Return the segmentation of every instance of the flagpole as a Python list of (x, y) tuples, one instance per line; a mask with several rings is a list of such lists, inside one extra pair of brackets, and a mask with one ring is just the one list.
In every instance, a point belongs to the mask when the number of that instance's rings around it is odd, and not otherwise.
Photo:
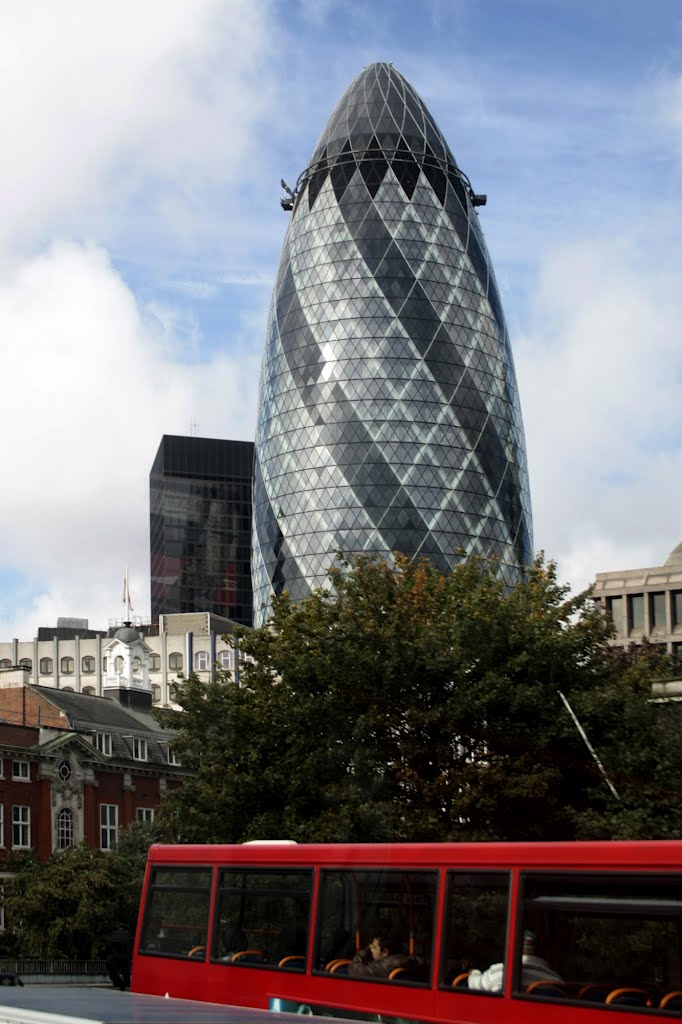
[(132, 605), (130, 596), (129, 581), (129, 573), (128, 566), (126, 563), (125, 570), (124, 581), (123, 598), (126, 614), (125, 621), (130, 622), (131, 618)]

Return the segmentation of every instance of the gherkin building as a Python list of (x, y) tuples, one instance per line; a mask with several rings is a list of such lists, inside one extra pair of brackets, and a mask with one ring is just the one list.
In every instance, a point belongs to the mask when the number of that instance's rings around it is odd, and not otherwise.
[(476, 211), (486, 198), (475, 194), (428, 110), (406, 79), (389, 63), (366, 66), (345, 92), (324, 129), (309, 164), (281, 202), (291, 213), (271, 304), (260, 383), (254, 475), (253, 580), (255, 625), (268, 618), (272, 597), (286, 589), (296, 601), (328, 582), (327, 573), (338, 551), (427, 558), (444, 571), (471, 553), (494, 557), (503, 579), (512, 585), (532, 558), (532, 522), (524, 434), (511, 348), (496, 282)]

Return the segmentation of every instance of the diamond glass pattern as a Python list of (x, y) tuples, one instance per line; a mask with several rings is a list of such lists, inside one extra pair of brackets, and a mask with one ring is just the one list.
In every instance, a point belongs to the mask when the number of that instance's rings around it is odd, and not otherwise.
[(532, 523), (524, 436), (511, 349), (496, 283), (469, 185), (427, 109), (407, 81), (389, 64), (372, 64), (354, 80), (331, 115), (298, 187), (273, 295), (261, 375), (254, 486), (253, 569), (254, 621), (258, 626), (268, 615), (272, 596), (286, 588), (297, 601), (325, 582), (337, 551), (427, 557), (447, 571), (467, 552), (496, 557), (500, 574), (510, 585), (532, 558)]

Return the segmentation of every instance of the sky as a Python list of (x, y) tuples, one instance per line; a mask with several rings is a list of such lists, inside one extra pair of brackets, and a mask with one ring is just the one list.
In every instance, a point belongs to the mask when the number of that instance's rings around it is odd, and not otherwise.
[(528, 447), (535, 548), (557, 563), (559, 579), (578, 591), (602, 571), (660, 564), (682, 539), (682, 10), (679, 0), (295, 0), (60, 0), (0, 0), (0, 364), (2, 436), (0, 443), (0, 639), (29, 639), (60, 616), (87, 617), (94, 628), (123, 617), (122, 580), (128, 564), (134, 615), (149, 616), (149, 471), (163, 433), (253, 440), (259, 375), (268, 309), (288, 217), (279, 207), (280, 178), (295, 183), (339, 97), (363, 67), (377, 60), (394, 63), (422, 97), (475, 189), (489, 197), (479, 214), (498, 280), (512, 340)]

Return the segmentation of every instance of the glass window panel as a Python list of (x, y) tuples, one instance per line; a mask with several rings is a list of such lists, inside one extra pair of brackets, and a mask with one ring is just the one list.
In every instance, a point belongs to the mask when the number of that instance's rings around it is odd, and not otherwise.
[[(533, 957), (548, 965), (563, 980), (568, 992), (581, 993), (580, 998), (603, 1003), (610, 992), (625, 987), (644, 989), (656, 1007), (664, 993), (680, 986), (682, 979), (681, 946), (682, 878), (656, 875), (611, 874), (602, 876), (529, 876), (523, 881), (522, 898), (523, 928), (535, 945)], [(515, 965), (516, 987), (527, 988), (533, 962)], [(542, 998), (541, 987), (531, 993)]]
[(642, 594), (637, 595), (629, 595), (628, 600), (628, 611), (629, 627), (632, 632), (642, 632), (644, 627), (644, 598)]
[[(336, 958), (352, 958), (356, 952), (367, 949), (376, 936), (384, 939), (390, 955), (405, 957), (405, 980), (413, 984), (427, 982), (432, 958), (434, 915), (437, 884), (437, 872), (414, 871), (324, 871), (322, 876), (315, 966), (322, 971)], [(389, 980), (387, 975), (375, 980)]]
[[(607, 599), (607, 609), (618, 635), (623, 633), (623, 597), (613, 597)], [(682, 604), (681, 611), (682, 613)]]
[(154, 868), (147, 898), (140, 947), (140, 951), (163, 955), (189, 957), (206, 945), (212, 873), (211, 869), (197, 868), (168, 868)]
[(509, 895), (509, 876), (505, 873), (481, 872), (449, 872), (445, 912), (443, 957), (441, 965), (441, 983), (451, 986), (454, 981), (471, 969), (482, 972), (505, 961), (505, 953)]
[(673, 611), (673, 621), (675, 626), (682, 625), (682, 591), (675, 591), (672, 593)]
[(216, 927), (213, 942), (213, 958), (224, 962), (241, 966), (257, 963), (299, 971), (304, 967), (309, 926), (312, 874), (309, 870), (282, 871), (263, 869), (235, 869), (220, 871)]
[(666, 607), (665, 594), (664, 592), (650, 594), (650, 617), (652, 630), (666, 631)]

